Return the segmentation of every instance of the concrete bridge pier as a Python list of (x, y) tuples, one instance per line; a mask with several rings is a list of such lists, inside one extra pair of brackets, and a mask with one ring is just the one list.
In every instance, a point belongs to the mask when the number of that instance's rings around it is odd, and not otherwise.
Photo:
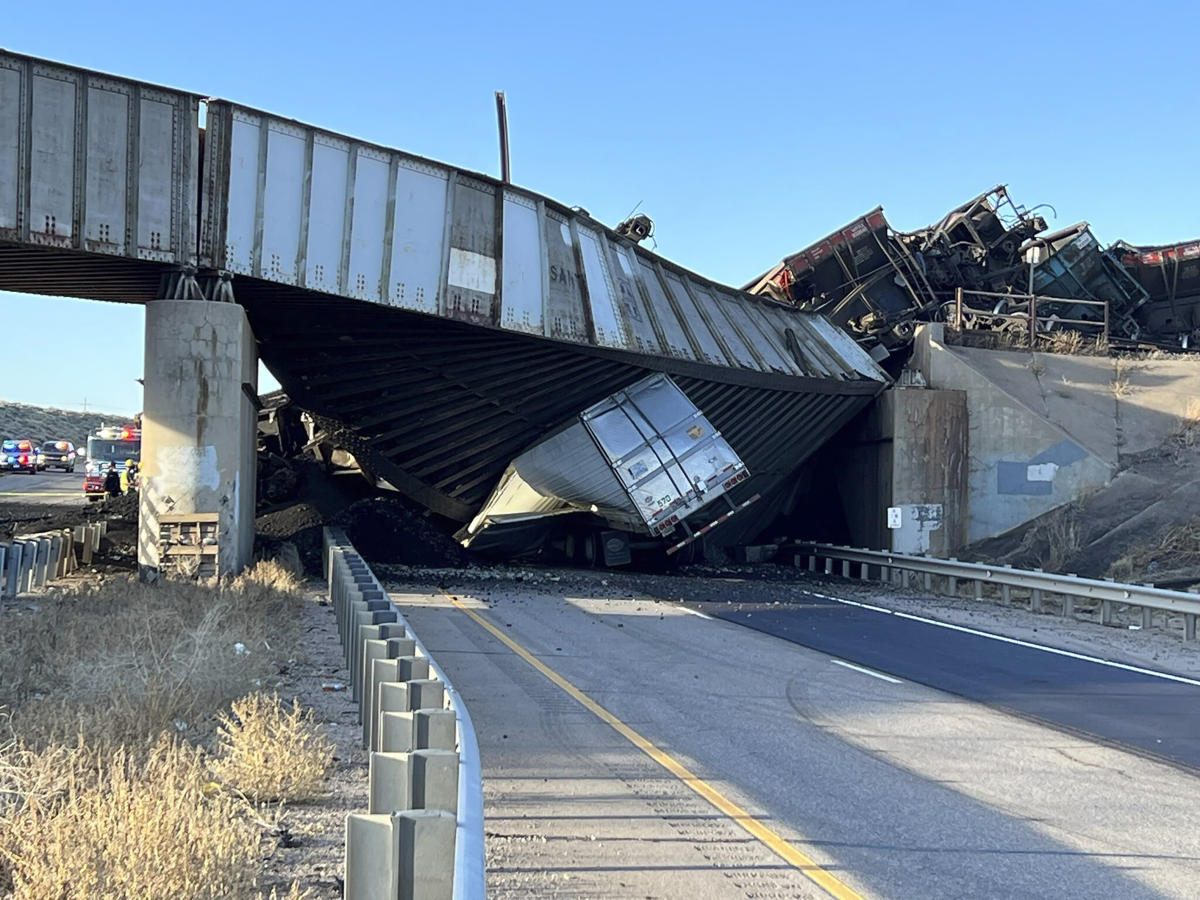
[(182, 274), (166, 281), (163, 298), (146, 305), (144, 398), (138, 548), (139, 571), (143, 580), (152, 580), (161, 572), (203, 577), (236, 573), (252, 560), (256, 482), (257, 358), (254, 338), (244, 311), (232, 299), (228, 278), (213, 279), (205, 291), (192, 275)]

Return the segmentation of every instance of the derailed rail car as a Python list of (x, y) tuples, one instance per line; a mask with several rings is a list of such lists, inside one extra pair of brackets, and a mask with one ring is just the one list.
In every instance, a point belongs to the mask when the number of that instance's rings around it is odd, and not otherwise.
[[(1013, 322), (1023, 315), (1042, 332), (1060, 329), (1078, 330), (1107, 339), (1136, 341), (1200, 323), (1193, 306), (1167, 300), (1168, 309), (1152, 304), (1149, 284), (1174, 286), (1173, 277), (1192, 245), (1170, 248), (1102, 247), (1085, 221), (1046, 235), (1045, 218), (1015, 203), (1001, 184), (949, 212), (936, 224), (907, 233), (891, 228), (880, 207), (811, 246), (788, 257), (747, 285), (746, 289), (828, 315), (881, 360), (907, 345), (917, 321), (946, 320), (964, 290), (986, 298), (997, 321)], [(1200, 263), (1181, 280), (1183, 288), (1199, 295)], [(1027, 315), (1033, 304), (1043, 312), (1036, 320)]]

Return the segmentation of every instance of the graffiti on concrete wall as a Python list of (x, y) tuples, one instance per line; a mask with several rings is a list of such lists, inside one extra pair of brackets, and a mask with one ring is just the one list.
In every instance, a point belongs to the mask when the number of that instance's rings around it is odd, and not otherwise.
[(1030, 495), (1035, 496), (1052, 494), (1054, 480), (1059, 470), (1085, 458), (1088, 453), (1071, 440), (1063, 440), (1024, 462), (1000, 460), (997, 465), (997, 493), (1003, 495)]
[(931, 533), (942, 528), (944, 519), (943, 504), (906, 504), (899, 506), (899, 525), (893, 528), (892, 548), (895, 552), (920, 554), (929, 552), (931, 542)]

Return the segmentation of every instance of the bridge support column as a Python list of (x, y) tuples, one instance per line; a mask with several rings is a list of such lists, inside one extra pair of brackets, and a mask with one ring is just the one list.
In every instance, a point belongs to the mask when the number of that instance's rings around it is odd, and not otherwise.
[(138, 547), (139, 570), (144, 580), (154, 579), (159, 571), (177, 571), (186, 575), (230, 574), (239, 571), (252, 560), (256, 488), (257, 357), (253, 335), (243, 309), (234, 303), (195, 299), (161, 299), (146, 305), (144, 400)]

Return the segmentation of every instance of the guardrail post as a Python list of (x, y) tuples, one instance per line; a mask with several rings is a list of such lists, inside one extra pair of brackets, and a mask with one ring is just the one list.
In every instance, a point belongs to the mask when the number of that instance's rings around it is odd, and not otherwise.
[(413, 808), (446, 810), (457, 813), (458, 777), (459, 756), (455, 751), (438, 749), (418, 749), (411, 753), (413, 781)]
[(870, 563), (863, 561), (860, 566), (860, 581), (866, 581), (870, 580)]
[(92, 525), (86, 524), (78, 529), (78, 540), (80, 545), (78, 549), (81, 563), (90, 563), (92, 556)]
[(456, 715), (451, 709), (418, 709), (413, 712), (414, 738), (414, 746), (421, 750), (456, 750)]
[(949, 596), (958, 596), (958, 580), (955, 576), (951, 575), (946, 577), (946, 591)]
[(910, 571), (907, 569), (900, 569), (901, 581), (901, 585), (904, 589), (908, 589), (910, 585)]
[(983, 582), (978, 579), (973, 579), (974, 591), (974, 599), (981, 602), (983, 598)]
[(422, 749), (402, 752), (371, 752), (369, 759), (369, 781), (368, 810), (370, 814), (390, 813), (408, 809), (437, 809), (457, 813), (458, 775), (458, 754), (452, 750)]
[(408, 810), (390, 815), (349, 814), (346, 824), (345, 900), (375, 900), (381, 898), (448, 900), (453, 897), (453, 882), (456, 817), (446, 810)]
[(1108, 626), (1112, 624), (1113, 618), (1113, 608), (1112, 601), (1107, 599), (1102, 599), (1100, 606), (1100, 616), (1101, 624)]
[(1196, 614), (1185, 614), (1184, 617), (1185, 641), (1196, 641)]
[(369, 616), (361, 620), (358, 617), (359, 613), (372, 613), (388, 611), (390, 603), (380, 596), (373, 596), (369, 599), (360, 599), (368, 594), (377, 595), (382, 592), (371, 590), (366, 592), (356, 588), (351, 595), (352, 599), (346, 604), (343, 612), (344, 630), (343, 640), (345, 661), (351, 672), (355, 656), (355, 647), (358, 637), (359, 624), (380, 624), (383, 620), (372, 622)]
[[(428, 679), (429, 673), (429, 660), (423, 657), (408, 656), (391, 659), (376, 659), (372, 661), (369, 681), (366, 687), (365, 703), (361, 708), (361, 720), (363, 727), (363, 746), (369, 750), (378, 750), (378, 725), (380, 713), (385, 710), (381, 703), (381, 685), (394, 683)], [(387, 711), (412, 711), (408, 708), (392, 708)]]
[(398, 623), (384, 623), (364, 627), (363, 632), (361, 664), (353, 675), (357, 680), (355, 691), (356, 698), (364, 705), (367, 697), (366, 687), (369, 683), (372, 663), (376, 659), (392, 659), (403, 656), (412, 656), (416, 653), (415, 642), (405, 636), (405, 627)]
[(1073, 595), (1067, 594), (1063, 594), (1063, 613), (1064, 617), (1070, 617), (1074, 616), (1075, 598)]
[(72, 529), (68, 528), (63, 530), (63, 576), (73, 573), (77, 567), (74, 538)]
[(932, 593), (932, 574), (926, 571), (923, 575), (923, 588), (926, 593)]
[(884, 583), (891, 584), (891, 570), (889, 566), (880, 564), (880, 575), (879, 580)]
[(34, 586), (41, 587), (45, 585), (48, 579), (49, 561), (52, 548), (50, 538), (39, 536), (35, 540), (38, 549), (35, 557)]
[(844, 559), (842, 562), (842, 577), (848, 579), (849, 579), (850, 575), (850, 560)]
[(378, 687), (379, 713), (390, 712), (409, 712), (420, 709), (443, 709), (443, 684), (435, 679), (412, 679), (407, 681), (389, 682), (381, 682)]
[(378, 753), (404, 753), (420, 750), (439, 750), (454, 751), (456, 747), (455, 714), (452, 710), (427, 708), (404, 712), (383, 711), (379, 713)]
[(21, 542), (23, 549), (21, 560), (21, 565), (17, 581), (17, 593), (25, 593), (31, 591), (34, 587), (39, 545), (36, 540), (25, 540)]
[(833, 571), (833, 563), (834, 561), (832, 557), (826, 557), (824, 564), (824, 574), (831, 575)]
[(51, 535), (46, 538), (48, 545), (48, 550), (46, 558), (46, 564), (43, 579), (43, 584), (55, 580), (58, 576), (58, 572), (60, 565), (61, 552), (62, 546), (62, 539), (60, 535)]
[(815, 572), (817, 569), (817, 556), (811, 553), (808, 557), (808, 568), (810, 572)]
[(1142, 615), (1142, 626), (1143, 630), (1150, 630), (1153, 625), (1153, 609), (1144, 605), (1141, 609)]
[[(352, 623), (351, 642), (347, 663), (351, 677), (352, 699), (356, 702), (361, 701), (361, 685), (358, 676), (362, 669), (364, 639), (362, 633), (364, 627), (398, 622), (398, 613), (393, 609), (387, 608), (387, 601), (372, 601), (366, 610), (358, 610)], [(385, 608), (371, 609), (371, 604), (383, 603)]]

